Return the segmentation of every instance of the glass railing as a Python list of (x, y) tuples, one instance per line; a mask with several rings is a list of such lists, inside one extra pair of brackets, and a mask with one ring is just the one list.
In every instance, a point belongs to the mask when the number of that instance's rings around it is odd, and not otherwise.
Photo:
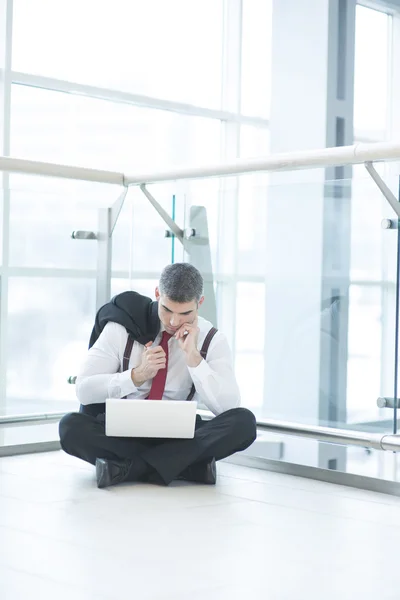
[[(235, 189), (223, 192), (219, 205), (236, 206), (239, 217), (234, 225), (224, 230), (224, 241), (213, 257), (220, 328), (229, 334), (234, 353), (236, 375), (241, 389), (243, 404), (255, 413), (260, 424), (273, 420), (378, 434), (397, 433), (393, 409), (378, 406), (378, 398), (394, 399), (395, 393), (395, 351), (398, 334), (396, 310), (398, 243), (397, 216), (367, 174), (357, 172), (352, 180), (310, 182), (301, 177), (294, 183), (268, 181), (251, 184), (251, 179), (239, 178)], [(245, 454), (249, 456), (283, 460), (292, 463), (378, 477), (396, 478), (392, 457), (367, 448), (349, 447), (269, 432), (267, 427)], [(390, 175), (384, 179), (398, 197), (398, 176)], [(225, 248), (234, 248), (231, 262), (223, 253)]]
[[(359, 169), (352, 180), (328, 181), (275, 182), (265, 175), (195, 182), (170, 190), (170, 199), (184, 211), (183, 227), (191, 228), (191, 207), (205, 206), (219, 327), (227, 336), (233, 351), (236, 375), (241, 389), (242, 403), (255, 413), (260, 424), (270, 419), (384, 435), (394, 432), (393, 410), (378, 407), (377, 400), (394, 396), (394, 352), (396, 340), (397, 217), (371, 179)], [(369, 448), (349, 447), (264, 431), (260, 431), (257, 442), (246, 452), (246, 456), (268, 458), (334, 470), (379, 476), (383, 463), (393, 459)], [(139, 290), (151, 295), (157, 280), (157, 268), (151, 278), (138, 281)], [(136, 282), (134, 272), (132, 279), (113, 280), (114, 291), (121, 291), (127, 284), (135, 290)], [(160, 219), (151, 244), (160, 249), (164, 226)], [(384, 178), (397, 196), (397, 175)], [(155, 184), (150, 189), (155, 198), (163, 198)], [(384, 218), (391, 222), (392, 228), (382, 228)], [(138, 207), (144, 201), (136, 189)], [(166, 259), (170, 250), (169, 245), (163, 253)], [(185, 258), (191, 261), (190, 246)], [(176, 257), (181, 259), (179, 242)], [(125, 273), (129, 269), (126, 256)], [(142, 254), (142, 265), (147, 263)], [(207, 297), (204, 310), (207, 314)]]
[[(130, 288), (152, 297), (161, 269), (170, 262), (188, 260), (206, 274), (207, 294), (203, 316), (216, 315), (216, 325), (228, 336), (244, 406), (249, 407), (266, 427), (244, 456), (276, 460), (339, 471), (395, 478), (391, 455), (373, 450), (317, 441), (268, 431), (269, 420), (380, 434), (396, 432), (393, 409), (378, 407), (377, 398), (395, 398), (395, 350), (399, 341), (396, 312), (398, 241), (397, 216), (363, 167), (356, 168), (353, 179), (326, 181), (320, 171), (277, 176), (264, 174), (154, 184), (147, 187), (156, 200), (186, 233), (182, 244), (171, 232), (138, 187), (130, 188), (112, 235), (112, 261), (110, 273), (110, 297)], [(121, 190), (115, 186), (11, 176), (10, 190), (4, 191), (3, 231), (7, 231), (7, 243), (3, 243), (1, 268), (2, 291), (8, 293), (1, 312), (1, 387), (0, 415), (64, 412), (78, 409), (74, 386), (67, 379), (75, 375), (84, 357), (96, 311), (99, 260), (97, 239), (72, 239), (72, 231), (98, 233), (100, 211), (112, 206)], [(1, 427), (0, 445), (56, 439), (56, 424), (14, 428)], [(398, 198), (397, 167), (393, 167), (383, 178)]]
[[(98, 232), (98, 211), (109, 205), (119, 193), (101, 185), (15, 176), (11, 180), (10, 188), (3, 192), (1, 203), (3, 208), (5, 245), (0, 266), (3, 296), (1, 307), (1, 373), (0, 416), (69, 411), (76, 408), (75, 387), (68, 384), (68, 377), (76, 372), (87, 351), (88, 336), (96, 309), (97, 251), (97, 239), (72, 239), (75, 231)], [(9, 439), (18, 437), (14, 430)]]

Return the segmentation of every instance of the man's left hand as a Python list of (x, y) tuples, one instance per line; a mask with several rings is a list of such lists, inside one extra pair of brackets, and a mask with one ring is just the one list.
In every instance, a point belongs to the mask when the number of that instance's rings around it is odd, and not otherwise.
[(180, 347), (186, 354), (186, 358), (188, 366), (195, 367), (199, 365), (202, 359), (201, 355), (197, 348), (198, 339), (200, 330), (197, 325), (197, 320), (191, 324), (187, 323), (183, 324), (175, 334), (175, 337), (178, 341)]

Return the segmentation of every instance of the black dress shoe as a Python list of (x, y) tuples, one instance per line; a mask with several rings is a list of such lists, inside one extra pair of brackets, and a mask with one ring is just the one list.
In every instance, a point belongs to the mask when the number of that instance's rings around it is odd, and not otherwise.
[(184, 480), (189, 481), (211, 485), (215, 485), (217, 477), (216, 467), (216, 463), (215, 458), (213, 458), (206, 462), (198, 463), (194, 464), (189, 467), (181, 474), (179, 478)]
[(127, 480), (132, 465), (132, 461), (128, 459), (122, 460), (112, 460), (100, 458), (96, 458), (96, 470), (97, 488), (103, 488), (117, 484)]

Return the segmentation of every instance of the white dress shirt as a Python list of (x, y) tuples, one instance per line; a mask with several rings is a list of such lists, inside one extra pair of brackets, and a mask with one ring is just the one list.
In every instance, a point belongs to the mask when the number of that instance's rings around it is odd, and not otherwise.
[[(196, 391), (193, 399), (202, 403), (216, 415), (232, 408), (238, 407), (240, 403), (240, 394), (233, 370), (230, 350), (225, 336), (218, 330), (210, 344), (206, 359), (202, 359), (198, 367), (188, 367), (184, 351), (180, 348), (177, 340), (172, 337), (168, 343), (168, 370), (163, 400), (186, 400), (194, 383)], [(93, 347), (89, 349), (87, 357), (78, 375), (76, 383), (76, 394), (81, 404), (103, 403), (108, 398), (121, 398), (144, 399), (149, 395), (152, 380), (147, 381), (138, 387), (132, 381), (131, 370), (138, 367), (141, 363), (144, 346), (134, 341), (128, 370), (122, 372), (123, 356), (128, 336), (126, 329), (120, 324), (108, 322)], [(198, 325), (200, 331), (198, 341), (198, 350), (200, 351), (206, 336), (213, 325), (199, 316)], [(153, 342), (153, 346), (159, 345), (161, 341), (162, 329)]]

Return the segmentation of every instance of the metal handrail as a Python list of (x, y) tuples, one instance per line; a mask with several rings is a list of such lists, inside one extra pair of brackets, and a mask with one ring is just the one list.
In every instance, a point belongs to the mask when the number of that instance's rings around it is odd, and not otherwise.
[(3, 426), (21, 424), (33, 424), (53, 422), (58, 421), (64, 416), (69, 413), (63, 412), (51, 412), (47, 413), (32, 413), (17, 415), (10, 415), (0, 416), (0, 427)]
[(186, 179), (195, 179), (207, 177), (230, 176), (255, 172), (277, 172), (350, 165), (385, 161), (400, 160), (400, 143), (389, 143), (385, 142), (369, 144), (359, 143), (355, 145), (285, 153), (273, 154), (267, 156), (248, 159), (238, 159), (234, 161), (171, 169), (159, 173), (147, 172), (125, 176), (125, 185), (138, 185)]
[[(376, 433), (334, 428), (324, 426), (312, 425), (269, 419), (259, 419), (257, 422), (257, 428), (271, 433), (288, 435), (310, 439), (322, 442), (333, 443), (343, 445), (351, 445), (396, 452), (400, 451), (400, 435), (394, 435), (387, 433)], [(20, 415), (0, 416), (0, 427), (10, 425), (24, 425), (43, 423), (57, 422), (67, 413), (53, 412), (47, 413), (37, 413)], [(211, 414), (206, 411), (198, 411), (204, 416), (209, 418)]]
[(179, 179), (191, 179), (235, 175), (254, 172), (271, 171), (289, 171), (299, 169), (319, 168), (357, 164), (381, 161), (400, 160), (400, 143), (381, 142), (383, 143), (360, 143), (348, 146), (275, 154), (263, 157), (248, 159), (238, 159), (233, 161), (188, 167), (174, 168), (159, 172), (153, 171), (137, 174), (127, 174), (116, 172), (65, 165), (0, 156), (0, 171), (34, 174), (104, 183), (123, 185), (141, 185), (150, 183), (172, 181)]
[(0, 171), (4, 171), (12, 173), (17, 173), (35, 175), (48, 176), (60, 178), (118, 185), (124, 185), (124, 177), (123, 173), (82, 167), (22, 159), (3, 156), (0, 156)]

